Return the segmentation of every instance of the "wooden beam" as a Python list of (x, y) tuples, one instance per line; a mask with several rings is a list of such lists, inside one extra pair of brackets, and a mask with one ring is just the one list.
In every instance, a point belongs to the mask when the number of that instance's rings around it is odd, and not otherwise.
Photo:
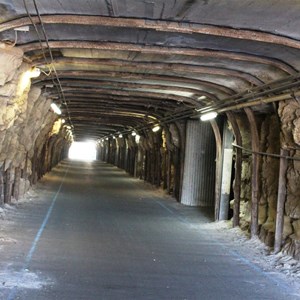
[(274, 252), (276, 253), (280, 252), (282, 244), (283, 227), (284, 223), (284, 206), (286, 198), (287, 191), (286, 182), (287, 181), (286, 177), (287, 169), (288, 166), (287, 159), (284, 157), (289, 155), (289, 151), (285, 149), (281, 149), (280, 153), (281, 157), (280, 159), (279, 176), (278, 188), (277, 205), (276, 222), (275, 233), (275, 237)]
[[(240, 216), (240, 202), (241, 182), (242, 160), (242, 149), (236, 147), (235, 154), (236, 152), (235, 169), (234, 191), (234, 200), (233, 227), (239, 226), (240, 219), (239, 214)], [(233, 112), (227, 112), (226, 114), (228, 119), (231, 124), (237, 145), (241, 147), (242, 147), (242, 138), (236, 118)]]
[(20, 167), (16, 167), (15, 170), (14, 187), (13, 195), (16, 200), (19, 200), (20, 185), (21, 175), (21, 169)]
[(223, 127), (222, 153), (222, 167), (221, 165), (222, 171), (221, 184), (220, 207), (219, 216), (219, 220), (228, 220), (229, 215), (230, 197), (231, 184), (232, 172), (233, 152), (233, 148), (232, 144), (233, 140), (233, 133), (229, 128), (227, 122), (224, 122)]
[[(267, 43), (283, 45), (289, 47), (300, 49), (300, 42), (291, 38), (277, 35), (271, 33), (261, 32), (239, 28), (239, 29), (204, 24), (188, 23), (184, 27), (184, 22), (155, 20), (132, 18), (117, 18), (98, 16), (90, 16), (61, 14), (59, 15), (42, 15), (42, 21), (46, 24), (60, 24), (96, 26), (105, 26), (121, 28), (149, 29), (150, 30), (166, 32), (173, 32), (187, 34), (199, 34), (226, 37), (236, 39), (248, 40)], [(295, 72), (295, 70), (279, 61), (248, 55), (237, 53), (232, 53), (216, 51), (200, 50), (204, 53), (211, 53), (210, 56), (224, 58), (230, 57), (231, 59), (248, 60), (269, 64), (273, 61), (276, 66), (286, 70), (288, 72)], [(0, 24), (0, 32), (32, 24), (28, 17), (22, 17), (17, 19), (16, 19)], [(40, 23), (38, 16), (32, 16), (33, 22), (37, 24)], [(199, 50), (197, 56), (200, 56)]]
[(4, 203), (6, 203), (10, 204), (11, 202), (12, 191), (11, 188), (12, 187), (11, 182), (11, 167), (8, 167), (4, 174)]
[(1, 168), (0, 166), (0, 205), (3, 205), (4, 203), (4, 164), (5, 166), (4, 162)]
[[(138, 70), (143, 69), (141, 70), (161, 71), (180, 74), (194, 74), (228, 76), (247, 82), (253, 85), (260, 85), (265, 83), (254, 75), (245, 71), (239, 71), (232, 68), (226, 67), (221, 68), (213, 66), (185, 64), (183, 63), (169, 63), (150, 61), (152, 62), (144, 62), (109, 59), (83, 58), (67, 58), (65, 57), (61, 58), (59, 57), (55, 59), (55, 65), (57, 70), (61, 70), (60, 66), (64, 67), (64, 65), (80, 66), (89, 66), (89, 68), (105, 67), (109, 68), (110, 67), (114, 69), (124, 70), (138, 73)], [(76, 49), (80, 48), (87, 49), (101, 49), (104, 47), (113, 52), (115, 47), (120, 47), (120, 43), (107, 42), (103, 42), (100, 44), (97, 42), (76, 41), (76, 44), (72, 41), (54, 41), (49, 44), (51, 48), (69, 48)], [(40, 49), (40, 43), (31, 43), (20, 46), (26, 53), (28, 47), (32, 47), (30, 51)], [(146, 46), (161, 50), (162, 46)], [(140, 48), (140, 46), (136, 44), (132, 44), (132, 47)], [(172, 54), (172, 48), (167, 51)], [(156, 50), (155, 54), (160, 54)], [(35, 44), (37, 47), (33, 48)], [(45, 64), (44, 60), (42, 64)]]
[(212, 127), (214, 134), (216, 142), (216, 168), (215, 189), (215, 220), (219, 220), (220, 202), (221, 185), (222, 171), (222, 140), (220, 132), (218, 125), (215, 120), (211, 120), (210, 123)]
[[(251, 209), (251, 238), (257, 236), (258, 232), (258, 215), (259, 193), (259, 159), (258, 154), (252, 152), (252, 177), (251, 184), (252, 182)], [(251, 141), (252, 151), (256, 152), (260, 152), (259, 145), (259, 137), (257, 125), (255, 117), (253, 111), (249, 108), (245, 108), (244, 110), (246, 113), (248, 120), (250, 124), (251, 137)]]

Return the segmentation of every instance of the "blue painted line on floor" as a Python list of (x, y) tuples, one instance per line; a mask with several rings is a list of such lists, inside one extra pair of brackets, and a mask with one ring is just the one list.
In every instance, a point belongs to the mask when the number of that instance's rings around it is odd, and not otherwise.
[[(51, 204), (43, 221), (37, 233), (30, 249), (26, 257), (24, 266), (23, 267), (21, 271), (21, 274), (27, 270), (25, 269), (28, 269), (30, 263), (33, 255), (36, 249), (37, 245), (44, 230), (47, 224), (52, 212), (57, 199), (62, 187), (69, 169), (68, 167), (65, 172), (64, 176), (57, 191), (52, 200)], [(18, 284), (12, 288), (7, 298), (7, 300), (14, 300), (15, 297), (17, 292), (18, 286)], [(22, 278), (21, 276), (21, 278), (18, 279), (19, 283)]]

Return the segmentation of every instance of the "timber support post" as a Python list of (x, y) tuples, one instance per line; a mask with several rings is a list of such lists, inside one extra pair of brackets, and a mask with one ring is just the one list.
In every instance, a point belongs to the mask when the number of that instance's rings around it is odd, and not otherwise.
[[(233, 227), (235, 227), (239, 226), (240, 220), (240, 203), (241, 183), (242, 161), (242, 149), (237, 147), (235, 150), (236, 155), (235, 162), (235, 169), (234, 190), (234, 198), (233, 219)], [(235, 117), (233, 113), (231, 112), (227, 112), (227, 117), (231, 124), (235, 138), (237, 146), (242, 147), (242, 137)]]
[(281, 157), (280, 159), (279, 176), (278, 188), (277, 207), (276, 220), (275, 235), (274, 252), (276, 253), (280, 252), (282, 244), (283, 227), (284, 223), (284, 206), (285, 204), (287, 187), (286, 186), (286, 174), (288, 165), (285, 156), (288, 156), (289, 152), (289, 151), (285, 149), (281, 149), (280, 153)]
[(220, 131), (218, 126), (215, 120), (211, 120), (210, 123), (212, 127), (214, 133), (216, 144), (216, 169), (215, 174), (216, 172), (215, 179), (215, 210), (214, 214), (215, 216), (215, 220), (219, 220), (220, 204), (221, 183), (222, 171), (222, 141)]
[(20, 167), (16, 167), (15, 170), (14, 187), (14, 189), (13, 194), (15, 199), (18, 200), (19, 200), (20, 183), (21, 179), (21, 169)]
[(250, 125), (251, 137), (251, 144), (253, 153), (252, 154), (252, 184), (251, 207), (251, 238), (258, 235), (258, 219), (259, 185), (259, 158), (257, 152), (259, 152), (259, 138), (256, 120), (253, 111), (249, 108), (243, 108), (246, 114)]
[(4, 203), (10, 204), (11, 202), (11, 169), (9, 166), (5, 172), (4, 186)]
[(2, 166), (0, 169), (0, 205), (3, 205), (4, 203), (4, 162)]
[(228, 128), (227, 122), (224, 122), (223, 130), (222, 163), (222, 171), (221, 184), (220, 203), (219, 220), (228, 220), (229, 215), (230, 197), (231, 183), (232, 171), (233, 149), (232, 143), (233, 141), (233, 136), (232, 132)]
[(172, 173), (171, 175), (172, 169), (172, 151), (168, 150), (167, 161), (167, 193), (170, 194), (171, 192), (171, 185)]

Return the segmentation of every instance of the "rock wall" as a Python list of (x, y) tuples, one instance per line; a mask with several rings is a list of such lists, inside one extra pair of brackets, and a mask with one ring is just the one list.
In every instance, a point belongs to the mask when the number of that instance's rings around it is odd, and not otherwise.
[[(284, 101), (279, 103), (278, 113), (263, 115), (256, 115), (260, 140), (260, 151), (272, 154), (280, 154), (280, 148), (289, 150), (289, 156), (300, 158), (300, 103), (295, 100)], [(273, 247), (274, 243), (278, 187), (279, 167), (280, 159), (265, 155), (260, 155), (259, 190), (259, 238), (269, 246)], [(286, 176), (287, 182), (287, 193), (285, 205), (284, 218), (283, 238), (284, 242), (283, 251), (300, 260), (300, 186), (299, 182), (300, 174), (300, 161), (290, 159), (288, 162), (288, 168)], [(243, 151), (242, 173), (241, 194), (241, 220), (240, 224), (243, 229), (249, 230), (251, 219), (251, 167), (252, 156), (250, 152)], [(243, 147), (247, 149), (251, 149), (251, 138), (249, 124), (245, 115), (239, 113), (237, 120), (241, 132), (243, 143)]]
[[(288, 160), (287, 181), (287, 196), (285, 206), (285, 224), (284, 228), (285, 238), (285, 242), (284, 251), (294, 256), (295, 258), (300, 259), (300, 186), (299, 182), (300, 174), (300, 160)], [(280, 103), (278, 112), (281, 120), (281, 134), (280, 138), (282, 147), (289, 150), (289, 156), (300, 158), (300, 103), (294, 99), (289, 101), (285, 101)]]
[(139, 140), (130, 134), (126, 135), (124, 134), (122, 138), (109, 138), (100, 140), (98, 148), (99, 153), (98, 157), (102, 160), (115, 165), (123, 169), (131, 175), (137, 177), (165, 190), (174, 197), (179, 200), (181, 187), (181, 172), (183, 161), (182, 146), (181, 144), (183, 139), (182, 132), (184, 132), (184, 124), (178, 123), (174, 123), (159, 130), (161, 131), (153, 133), (151, 129), (145, 130), (139, 132), (140, 136)]
[[(243, 230), (248, 230), (251, 218), (251, 156), (249, 153), (243, 152), (242, 168), (241, 175), (241, 180), (240, 209), (240, 225)], [(247, 121), (245, 122), (245, 115), (237, 115), (237, 121), (240, 131), (242, 138), (243, 143), (243, 147), (247, 149), (251, 149), (251, 137), (249, 129), (249, 125)]]
[[(280, 159), (269, 156), (261, 156), (261, 167), (260, 176), (261, 184), (260, 188), (259, 211), (259, 222), (260, 230), (259, 237), (269, 246), (274, 246), (274, 239), (276, 216), (276, 212), (278, 188), (279, 160)], [(260, 135), (260, 150), (265, 153), (276, 154), (280, 154), (280, 127), (278, 117), (275, 115), (267, 115), (264, 119), (261, 126)]]
[[(0, 148), (0, 204), (4, 202), (10, 203), (12, 197), (18, 198), (27, 191), (30, 185), (36, 182), (50, 167), (57, 163), (57, 159), (51, 160), (45, 160), (45, 152), (43, 152), (49, 140), (54, 134), (51, 133), (53, 125), (57, 117), (50, 109), (51, 100), (47, 100), (41, 93), (41, 89), (36, 87), (31, 86), (30, 70), (33, 67), (27, 63), (23, 62), (23, 54), (21, 50), (8, 46), (4, 44), (0, 44)], [(55, 138), (65, 145), (69, 145), (70, 140), (64, 138), (65, 132), (61, 126), (59, 133), (55, 133)], [(63, 150), (60, 146), (51, 155), (61, 157), (59, 152)]]

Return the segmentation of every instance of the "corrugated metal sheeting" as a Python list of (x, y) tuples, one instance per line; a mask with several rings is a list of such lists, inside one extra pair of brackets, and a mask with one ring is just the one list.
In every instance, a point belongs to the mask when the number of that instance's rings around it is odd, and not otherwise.
[(187, 121), (186, 142), (186, 149), (184, 165), (183, 185), (182, 192), (181, 203), (191, 206), (214, 206), (214, 195), (215, 173), (215, 145), (213, 132), (210, 123), (201, 122), (197, 120), (197, 121)]

